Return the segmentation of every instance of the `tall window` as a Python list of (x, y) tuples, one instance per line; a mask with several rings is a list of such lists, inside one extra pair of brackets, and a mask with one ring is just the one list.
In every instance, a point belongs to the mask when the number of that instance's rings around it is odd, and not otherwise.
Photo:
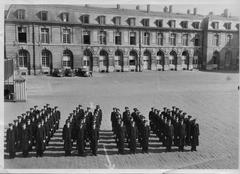
[(219, 35), (217, 34), (216, 33), (213, 37), (213, 45), (215, 46), (219, 46)]
[(129, 18), (129, 26), (135, 26), (135, 20), (137, 19), (133, 18)]
[(121, 17), (115, 17), (114, 20), (115, 25), (121, 25)]
[(83, 43), (86, 44), (90, 44), (90, 31), (83, 31)]
[(40, 20), (43, 21), (47, 21), (48, 20), (48, 16), (47, 13), (48, 15), (47, 11), (41, 11), (40, 14)]
[(212, 28), (215, 29), (219, 29), (219, 22), (212, 22)]
[(194, 40), (194, 46), (200, 46), (200, 36), (197, 34), (196, 33)]
[(41, 43), (49, 43), (49, 29), (47, 28), (41, 28)]
[(25, 27), (18, 27), (18, 42), (26, 43), (27, 41), (27, 28)]
[(82, 18), (82, 23), (85, 24), (89, 24), (89, 15), (83, 15)]
[(224, 24), (226, 29), (229, 30), (231, 29), (231, 23), (226, 23)]
[(44, 50), (43, 52), (42, 50), (42, 67), (50, 67), (50, 63), (49, 58), (50, 60), (50, 55), (48, 51)]
[(27, 68), (27, 52), (23, 50), (20, 50), (19, 53), (19, 65), (18, 63), (19, 67), (23, 67)]
[(99, 24), (101, 25), (105, 25), (105, 16), (99, 16)]
[(136, 45), (136, 32), (130, 32), (130, 45)]
[(163, 25), (163, 20), (156, 20), (156, 22), (155, 22), (157, 27), (162, 27)]
[(194, 29), (199, 29), (200, 27), (200, 22), (193, 22), (192, 26), (193, 26)]
[(68, 22), (69, 20), (69, 14), (67, 13), (62, 13), (62, 21), (64, 22)]
[(176, 46), (176, 34), (175, 33), (171, 33), (170, 38), (170, 45)]
[(157, 44), (159, 45), (163, 45), (163, 33), (157, 33)]
[(121, 32), (116, 32), (115, 35), (115, 44), (117, 45), (121, 45)]
[(106, 31), (100, 31), (99, 34), (99, 44), (107, 45), (106, 44)]
[(228, 46), (230, 46), (232, 41), (232, 35), (227, 35), (226, 41)]
[(181, 22), (182, 28), (186, 28), (184, 29), (188, 28), (188, 21), (183, 21)]
[(71, 43), (70, 34), (70, 29), (63, 29), (63, 43)]
[(149, 19), (143, 19), (142, 22), (143, 26), (149, 26)]
[(169, 27), (171, 28), (175, 28), (176, 26), (176, 21), (174, 20), (170, 20), (169, 23)]
[(144, 32), (144, 37), (143, 35), (144, 39), (143, 37), (144, 41), (143, 39), (144, 43), (142, 44), (146, 45), (150, 45), (150, 33), (148, 32)]
[(25, 19), (25, 10), (21, 9), (17, 10), (17, 19), (21, 19), (21, 20)]
[(183, 46), (188, 46), (188, 34), (183, 34), (182, 38), (182, 42)]
[(69, 50), (65, 50), (63, 54), (62, 65), (64, 68), (71, 68), (72, 66), (72, 54)]

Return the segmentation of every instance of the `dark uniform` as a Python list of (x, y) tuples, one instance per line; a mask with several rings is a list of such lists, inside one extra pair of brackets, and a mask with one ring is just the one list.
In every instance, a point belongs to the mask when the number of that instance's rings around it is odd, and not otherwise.
[(15, 158), (15, 133), (13, 127), (13, 125), (11, 124), (9, 124), (9, 128), (7, 130), (7, 138), (6, 136), (7, 144), (7, 151), (9, 154), (9, 158)]
[(142, 142), (141, 140), (142, 152), (144, 153), (148, 153), (149, 139), (150, 132), (149, 125), (148, 125), (146, 120), (144, 120), (144, 124), (141, 129), (142, 134), (141, 132), (141, 134), (142, 138), (141, 136)]
[(98, 142), (98, 131), (96, 127), (96, 125), (94, 122), (93, 125), (91, 129), (90, 128), (91, 132), (90, 130), (91, 134), (90, 139), (90, 147), (92, 151), (92, 154), (96, 156), (97, 156)]
[(70, 126), (70, 122), (67, 122), (67, 125), (64, 126), (63, 132), (64, 148), (65, 152), (65, 156), (71, 156), (72, 144), (71, 140), (72, 136), (71, 138), (71, 133), (72, 131)]
[(44, 129), (39, 121), (38, 126), (36, 130), (36, 157), (42, 157), (44, 149)]
[(136, 125), (134, 124), (136, 123), (132, 121), (130, 129), (130, 139), (129, 144), (130, 152), (134, 154), (136, 153), (136, 145), (137, 131), (138, 131)]
[(183, 121), (183, 119), (181, 119), (181, 120), (178, 127), (179, 137), (179, 151), (182, 151), (183, 153), (184, 149), (185, 142), (186, 132), (186, 127)]
[(172, 141), (173, 143), (174, 132), (174, 128), (172, 124), (171, 125), (171, 121), (169, 118), (168, 123), (168, 125), (166, 127), (166, 151), (170, 152), (171, 151)]
[(21, 133), (21, 149), (24, 157), (27, 157), (29, 152), (30, 137), (29, 134), (28, 130), (26, 129), (26, 125), (24, 122), (23, 127)]
[(200, 136), (199, 129), (199, 125), (195, 122), (195, 118), (192, 122), (191, 127), (191, 136), (190, 134), (191, 138), (191, 151), (197, 151), (196, 148), (196, 146), (200, 145), (199, 144), (199, 134)]
[(77, 125), (77, 145), (78, 155), (84, 155), (85, 142), (84, 137), (84, 133), (85, 129), (84, 131), (85, 128), (84, 123), (79, 123), (79, 125)]
[(117, 129), (117, 138), (118, 142), (117, 140), (118, 153), (120, 154), (124, 154), (124, 146), (125, 136), (126, 130), (125, 126), (124, 126), (122, 121), (120, 121)]

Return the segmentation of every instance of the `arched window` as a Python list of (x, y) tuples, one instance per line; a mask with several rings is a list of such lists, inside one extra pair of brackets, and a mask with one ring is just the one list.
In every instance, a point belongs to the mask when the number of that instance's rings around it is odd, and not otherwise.
[(170, 38), (170, 45), (175, 46), (176, 44), (176, 34), (175, 33), (171, 33)]
[(42, 53), (42, 67), (50, 67), (50, 56), (51, 56), (49, 51), (45, 50), (43, 50)]
[(99, 34), (99, 44), (107, 45), (106, 44), (106, 31), (100, 31)]
[(70, 50), (64, 50), (62, 62), (62, 66), (65, 68), (71, 68), (72, 66), (72, 62), (73, 64), (72, 59), (72, 54)]
[(144, 45), (150, 45), (150, 33), (148, 32), (144, 32)]

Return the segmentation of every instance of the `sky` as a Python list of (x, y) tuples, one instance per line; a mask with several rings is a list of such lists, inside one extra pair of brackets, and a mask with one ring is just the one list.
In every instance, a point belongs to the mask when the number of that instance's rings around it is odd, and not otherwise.
[(169, 6), (170, 4), (173, 5), (173, 12), (186, 13), (189, 8), (192, 14), (193, 8), (197, 7), (198, 11), (198, 14), (206, 15), (211, 11), (215, 14), (219, 15), (223, 13), (223, 11), (225, 8), (229, 9), (229, 14), (232, 16), (239, 16), (240, 18), (240, 0), (137, 0), (139, 1), (133, 0), (120, 0), (116, 1), (112, 0), (100, 0), (102, 1), (96, 0), (64, 0), (60, 1), (52, 0), (42, 0), (38, 1), (28, 0), (3, 0), (4, 5), (5, 4), (5, 9), (9, 7), (9, 5), (6, 5), (12, 3), (35, 4), (39, 3), (44, 4), (46, 3), (51, 4), (77, 4), (81, 5), (88, 4), (91, 6), (105, 7), (114, 8), (116, 7), (116, 4), (120, 4), (121, 8), (130, 9), (135, 9), (136, 7), (136, 1), (140, 6), (140, 10), (146, 10), (146, 4), (150, 4), (151, 6), (151, 10), (154, 11), (163, 11), (164, 6)]

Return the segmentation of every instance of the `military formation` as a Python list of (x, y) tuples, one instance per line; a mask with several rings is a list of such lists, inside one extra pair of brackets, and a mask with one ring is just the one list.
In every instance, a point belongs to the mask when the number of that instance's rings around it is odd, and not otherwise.
[(59, 127), (60, 115), (60, 110), (59, 112), (56, 105), (53, 109), (47, 103), (40, 111), (37, 106), (35, 106), (25, 113), (20, 116), (19, 115), (15, 121), (14, 119), (14, 124), (10, 123), (6, 135), (7, 146), (6, 149), (9, 154), (9, 158), (15, 158), (16, 152), (22, 152), (23, 157), (28, 157), (30, 151), (33, 151), (34, 148), (36, 152), (36, 157), (42, 157), (48, 143), (53, 135)]
[(177, 107), (173, 106), (172, 109), (167, 109), (169, 108), (164, 107), (162, 113), (159, 109), (151, 108), (151, 110), (149, 113), (150, 126), (152, 131), (158, 137), (160, 142), (166, 147), (166, 151), (171, 151), (172, 147), (173, 146), (174, 146), (178, 147), (178, 151), (183, 152), (184, 150), (184, 146), (191, 146), (191, 151), (197, 151), (196, 147), (199, 145), (199, 126), (197, 122), (196, 124), (196, 119), (192, 119), (192, 116), (188, 115)]
[(64, 142), (64, 146), (65, 156), (71, 156), (71, 153), (73, 149), (73, 145), (76, 144), (76, 148), (79, 156), (84, 156), (86, 155), (85, 151), (86, 151), (87, 142), (89, 145), (93, 155), (97, 156), (98, 145), (99, 137), (99, 132), (102, 120), (102, 110), (101, 110), (99, 105), (96, 105), (96, 107), (92, 113), (90, 106), (84, 111), (82, 105), (79, 105), (69, 116), (67, 119), (65, 124), (63, 128), (63, 132), (62, 137)]
[(119, 154), (123, 154), (125, 153), (124, 146), (125, 148), (124, 143), (127, 142), (131, 154), (135, 154), (136, 153), (137, 141), (139, 142), (140, 146), (142, 149), (142, 153), (148, 153), (149, 140), (150, 130), (148, 122), (146, 119), (140, 112), (137, 108), (134, 108), (132, 113), (130, 113), (129, 107), (125, 107), (125, 110), (121, 116), (120, 109), (118, 108), (113, 108), (111, 115), (112, 130), (114, 135), (115, 135), (115, 142), (116, 142)]
[[(129, 107), (125, 107), (125, 111), (121, 114), (120, 109), (114, 107), (111, 113), (111, 121), (113, 134), (119, 154), (126, 154), (126, 148), (129, 148), (131, 154), (135, 154), (139, 143), (142, 153), (148, 153), (149, 149), (149, 142), (150, 132), (155, 134), (162, 146), (166, 147), (166, 152), (170, 152), (173, 146), (177, 147), (178, 151), (183, 152), (185, 146), (191, 146), (191, 151), (197, 151), (196, 147), (199, 145), (199, 126), (195, 119), (178, 108), (174, 106), (170, 109), (164, 107), (162, 111), (153, 107), (150, 109), (148, 121), (140, 112), (136, 107), (131, 113)], [(42, 157), (47, 145), (51, 138), (59, 127), (60, 115), (60, 111), (58, 111), (56, 106), (53, 108), (49, 107), (48, 103), (39, 111), (36, 106), (20, 116), (16, 117), (19, 119), (14, 120), (14, 124), (9, 124), (9, 128), (7, 130), (7, 149), (10, 158), (15, 158), (15, 153), (21, 151), (24, 157), (27, 157), (29, 152), (35, 147), (37, 157)], [(75, 144), (79, 156), (86, 156), (86, 147), (89, 146), (93, 155), (97, 156), (98, 149), (99, 135), (102, 119), (102, 110), (98, 104), (93, 111), (88, 106), (85, 111), (81, 105), (78, 105), (74, 111), (68, 115), (62, 132), (63, 148), (65, 152), (65, 156), (71, 156)]]

